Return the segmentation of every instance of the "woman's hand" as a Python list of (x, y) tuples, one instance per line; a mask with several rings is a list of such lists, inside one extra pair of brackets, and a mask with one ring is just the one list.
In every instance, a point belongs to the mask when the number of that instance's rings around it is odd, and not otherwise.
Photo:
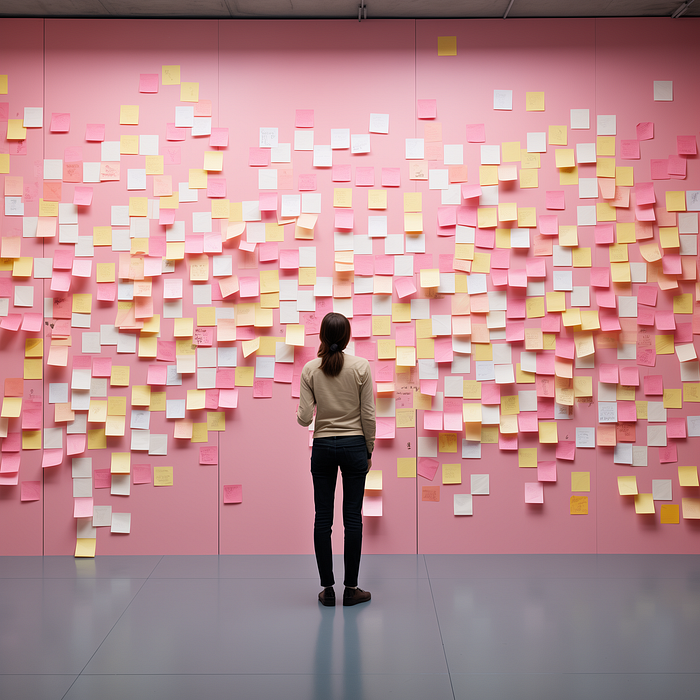
[(371, 457), (368, 461), (367, 473), (371, 470), (372, 466), (372, 462)]

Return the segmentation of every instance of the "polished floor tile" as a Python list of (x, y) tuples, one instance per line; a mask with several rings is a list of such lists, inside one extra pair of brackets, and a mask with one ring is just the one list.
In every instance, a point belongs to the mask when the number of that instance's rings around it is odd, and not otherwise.
[(136, 579), (110, 579), (82, 578), (76, 579), (0, 579), (0, 674), (79, 674), (134, 598), (145, 581)]
[(63, 700), (123, 700), (127, 698), (147, 698), (151, 700), (183, 700), (219, 698), (230, 700), (424, 700), (454, 700), (450, 679), (447, 674), (371, 674), (357, 675), (351, 672), (334, 674), (307, 674), (175, 675), (81, 675)]
[[(414, 700), (531, 700), (647, 700), (663, 697), (686, 700), (698, 698), (700, 645), (700, 557), (668, 555), (366, 555), (362, 561), (360, 585), (372, 592), (372, 601), (361, 606), (325, 608), (317, 604), (318, 580), (313, 556), (103, 557), (86, 561), (65, 557), (0, 558), (0, 698), (43, 700), (122, 700), (127, 697), (172, 700), (223, 698), (262, 700)], [(342, 580), (342, 557), (335, 556), (336, 577)]]
[(9, 674), (0, 674), (0, 698), (8, 700), (61, 700), (77, 678), (76, 674), (64, 675)]
[(321, 608), (316, 598), (319, 589), (313, 579), (154, 579), (145, 582), (137, 598), (122, 617), (85, 669), (88, 674), (201, 673), (338, 673), (349, 663), (355, 664), (355, 673), (441, 673), (447, 671), (429, 584), (426, 579), (399, 579), (368, 581), (374, 597), (368, 604), (352, 607)]

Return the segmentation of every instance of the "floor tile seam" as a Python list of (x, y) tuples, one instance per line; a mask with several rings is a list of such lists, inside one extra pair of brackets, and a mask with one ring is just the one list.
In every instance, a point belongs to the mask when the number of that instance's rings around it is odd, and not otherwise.
[(427, 579), (432, 601), (435, 618), (437, 624), (444, 657), (445, 665), (450, 683), (450, 687), (452, 694), (454, 700), (456, 699), (455, 691), (450, 669), (449, 661), (440, 623), (440, 618), (438, 612), (434, 594), (429, 570), (426, 561), (426, 571), (428, 575)]
[[(64, 699), (78, 680), (109, 636), (136, 599), (136, 598), (146, 584), (148, 579), (140, 579), (142, 582), (137, 591), (133, 595), (127, 606), (124, 609), (104, 636), (101, 642), (97, 646), (71, 685), (63, 696)], [(133, 580), (140, 580), (138, 579), (130, 579)]]
[[(262, 677), (275, 676), (286, 677), (290, 676), (307, 677), (346, 677), (347, 673), (325, 673), (319, 672), (307, 673), (281, 672), (237, 673), (213, 672), (165, 673), (100, 673), (82, 672), (80, 677), (113, 677), (117, 676), (132, 677), (182, 677), (199, 676), (208, 677), (212, 676), (231, 677)], [(403, 677), (407, 675), (414, 676), (450, 676), (449, 671), (437, 672), (412, 672), (408, 674), (405, 672), (398, 671), (382, 673), (376, 672), (356, 674), (360, 676), (388, 676)], [(18, 676), (53, 675), (63, 675), (67, 676), (76, 674), (13, 674)], [(0, 674), (0, 678), (4, 675), (14, 675), (12, 674)], [(460, 675), (472, 675), (469, 673), (463, 673)], [(496, 673), (487, 675), (500, 675)]]

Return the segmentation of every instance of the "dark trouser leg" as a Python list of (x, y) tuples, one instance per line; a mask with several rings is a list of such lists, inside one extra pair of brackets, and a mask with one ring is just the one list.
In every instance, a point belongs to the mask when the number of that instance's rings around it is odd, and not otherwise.
[(314, 489), (315, 516), (314, 525), (314, 547), (320, 579), (321, 586), (332, 586), (334, 582), (331, 538), (334, 510), (334, 499), (337, 476), (337, 466), (334, 447), (320, 444), (315, 440), (312, 450), (311, 467)]
[(348, 437), (339, 452), (339, 459), (343, 482), (344, 555), (345, 574), (344, 581), (345, 586), (355, 587), (358, 585), (358, 578), (362, 545), (362, 507), (367, 467), (366, 447), (364, 438)]

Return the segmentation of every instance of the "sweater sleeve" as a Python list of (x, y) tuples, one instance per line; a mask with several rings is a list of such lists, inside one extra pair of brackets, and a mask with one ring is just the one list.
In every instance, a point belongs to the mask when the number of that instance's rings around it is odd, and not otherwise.
[(300, 386), (300, 399), (297, 414), (297, 420), (300, 425), (306, 427), (310, 425), (313, 419), (315, 400), (314, 394), (309, 382), (309, 378), (306, 371), (302, 371)]
[(368, 363), (366, 371), (361, 379), (360, 392), (360, 404), (362, 428), (366, 443), (368, 453), (371, 455), (374, 449), (376, 429), (375, 407), (371, 372)]

